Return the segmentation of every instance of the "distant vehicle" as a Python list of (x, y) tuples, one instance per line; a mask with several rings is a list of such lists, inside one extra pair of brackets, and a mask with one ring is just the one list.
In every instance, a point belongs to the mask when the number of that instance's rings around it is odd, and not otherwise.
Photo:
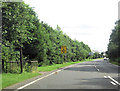
[(104, 56), (104, 60), (107, 60), (106, 56), (105, 58)]

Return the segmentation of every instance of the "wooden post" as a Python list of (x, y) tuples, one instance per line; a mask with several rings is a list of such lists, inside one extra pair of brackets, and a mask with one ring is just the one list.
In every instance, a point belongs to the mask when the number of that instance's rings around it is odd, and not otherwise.
[(23, 71), (23, 67), (22, 56), (22, 47), (20, 45), (20, 62), (21, 72), (20, 73), (24, 72)]
[(64, 61), (66, 64), (65, 56), (65, 52), (64, 55)]
[(63, 61), (62, 62), (63, 64), (64, 60), (64, 55), (62, 54)]
[(66, 53), (65, 54), (65, 62), (67, 62)]

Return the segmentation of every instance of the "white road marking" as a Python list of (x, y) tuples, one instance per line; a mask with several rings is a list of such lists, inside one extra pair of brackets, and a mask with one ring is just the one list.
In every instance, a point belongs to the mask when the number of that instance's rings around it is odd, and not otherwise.
[(104, 78), (107, 78), (107, 76), (104, 76)]
[(95, 63), (94, 65), (97, 71), (98, 71), (100, 70), (96, 67)]
[[(51, 75), (55, 73), (55, 72), (52, 72), (52, 73), (45, 76), (37, 79), (27, 84), (20, 87), (13, 91), (17, 91), (26, 87), (38, 81)], [(62, 70), (57, 70), (56, 72), (60, 72)]]
[(99, 69), (96, 70), (99, 71)]
[(27, 84), (20, 87), (13, 91), (17, 91), (26, 87), (38, 81), (51, 75), (56, 73), (57, 72), (59, 72), (65, 69), (76, 65), (70, 65), (72, 66), (65, 67), (60, 70), (57, 70), (56, 72), (52, 72), (52, 73), (45, 76), (37, 79)]
[(59, 70), (55, 72), (60, 72), (62, 70)]
[[(17, 91), (26, 87), (40, 80), (49, 76), (53, 74), (55, 74), (55, 72), (52, 72), (52, 73), (45, 76), (37, 79), (27, 84), (20, 87), (13, 91)], [(65, 69), (66, 68), (70, 68), (68, 67), (70, 66), (66, 67), (60, 70), (55, 71), (57, 72), (61, 72), (60, 71)], [(69, 67), (75, 66), (73, 65)]]
[(109, 76), (107, 77), (111, 79), (111, 80), (119, 85), (120, 85), (120, 83), (113, 79), (113, 78)]
[(115, 83), (111, 81), (110, 83), (114, 85), (117, 85)]
[[(45, 76), (37, 79), (27, 84), (20, 87), (13, 91), (17, 91), (26, 87), (40, 80), (49, 76), (53, 74), (55, 74), (55, 72), (52, 72), (52, 73)], [(70, 66), (64, 68), (60, 70), (55, 71), (58, 72), (59, 72), (67, 68), (74, 66), (74, 65)]]

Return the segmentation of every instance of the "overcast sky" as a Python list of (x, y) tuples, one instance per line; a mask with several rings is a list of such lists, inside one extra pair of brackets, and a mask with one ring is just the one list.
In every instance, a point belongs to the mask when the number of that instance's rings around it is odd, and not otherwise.
[(75, 39), (79, 41), (83, 41), (86, 44), (93, 50), (97, 50), (100, 52), (105, 51), (107, 50), (107, 46), (109, 42), (109, 37), (112, 31), (113, 28), (114, 30), (115, 22), (117, 21), (118, 17), (118, 1), (120, 0), (24, 0), (26, 4), (28, 4), (31, 6), (29, 7), (34, 7), (34, 9), (37, 14), (40, 21), (44, 21), (45, 22), (49, 25), (53, 27), (55, 29), (57, 25), (57, 24), (61, 27), (62, 31), (72, 38), (73, 39)]

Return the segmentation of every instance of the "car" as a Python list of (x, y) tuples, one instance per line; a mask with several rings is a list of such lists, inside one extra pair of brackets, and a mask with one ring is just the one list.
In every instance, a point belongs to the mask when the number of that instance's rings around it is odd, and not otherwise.
[(107, 60), (106, 56), (105, 58), (104, 56), (104, 60)]

